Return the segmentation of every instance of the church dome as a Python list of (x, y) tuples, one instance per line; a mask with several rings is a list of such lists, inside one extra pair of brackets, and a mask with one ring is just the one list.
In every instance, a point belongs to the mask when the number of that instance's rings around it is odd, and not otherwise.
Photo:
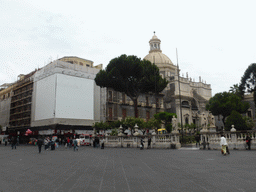
[(172, 61), (164, 54), (160, 52), (152, 52), (150, 53), (144, 57), (145, 60), (149, 60), (151, 63), (155, 63), (156, 65), (159, 64), (171, 64), (173, 65)]
[(162, 52), (160, 48), (161, 40), (157, 38), (158, 37), (154, 34), (152, 38), (149, 42), (150, 46), (150, 49), (149, 54), (144, 57), (145, 60), (149, 60), (152, 63), (154, 63), (159, 67), (163, 65), (170, 64), (168, 65), (173, 65), (172, 61), (164, 54)]

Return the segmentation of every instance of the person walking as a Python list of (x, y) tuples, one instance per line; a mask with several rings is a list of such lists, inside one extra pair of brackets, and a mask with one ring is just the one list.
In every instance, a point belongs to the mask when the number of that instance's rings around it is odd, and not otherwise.
[(19, 135), (17, 138), (17, 146), (19, 146)]
[[(228, 146), (228, 142), (226, 145), (226, 150), (227, 154), (231, 154), (230, 153)], [(224, 137), (226, 138), (225, 135)]]
[(225, 135), (221, 135), (221, 138), (220, 143), (221, 149), (223, 153), (223, 155), (226, 155), (226, 150), (227, 142), (225, 137), (223, 136)]
[(101, 143), (101, 149), (104, 149), (104, 144), (105, 140), (106, 139), (102, 138)]
[(15, 147), (16, 150), (17, 138), (16, 137), (12, 137), (12, 149)]
[(67, 147), (70, 147), (70, 138), (68, 136), (67, 141)]
[(196, 148), (198, 144), (199, 148), (200, 146), (200, 136), (198, 132), (195, 136), (196, 144)]
[(248, 147), (248, 150), (251, 150), (251, 138), (249, 132), (246, 137), (246, 143)]
[(8, 140), (8, 138), (6, 136), (4, 140), (5, 140), (5, 146), (7, 146)]
[(74, 137), (73, 143), (74, 147), (74, 151), (76, 151), (77, 150), (78, 152), (78, 145), (77, 147), (78, 143), (77, 141)]
[(71, 137), (70, 142), (70, 146), (69, 144), (70, 148), (73, 146), (73, 141)]
[(61, 147), (62, 144), (62, 140), (60, 136), (59, 140), (59, 144)]
[(97, 147), (96, 146), (96, 142), (94, 137), (93, 142), (93, 148)]
[(43, 139), (40, 137), (39, 136), (37, 143), (39, 151), (40, 154), (41, 152), (41, 148), (43, 144)]
[(152, 138), (148, 137), (148, 149), (152, 148), (151, 147), (151, 139)]
[(46, 138), (45, 137), (44, 142), (45, 150), (48, 150), (48, 139)]
[(141, 150), (144, 149), (144, 141), (142, 137), (141, 139), (141, 143), (140, 148)]

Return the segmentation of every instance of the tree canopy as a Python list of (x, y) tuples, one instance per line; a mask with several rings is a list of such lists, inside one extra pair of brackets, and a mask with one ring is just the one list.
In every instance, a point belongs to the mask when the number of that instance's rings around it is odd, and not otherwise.
[(254, 93), (254, 102), (256, 106), (256, 86), (255, 88), (256, 82), (255, 83), (256, 79), (256, 63), (252, 63), (246, 70), (242, 78), (241, 77), (241, 82), (239, 88), (242, 93), (243, 94), (247, 92), (250, 93)]
[(161, 123), (164, 124), (167, 131), (170, 132), (172, 131), (172, 119), (174, 115), (177, 119), (177, 115), (175, 113), (161, 112), (156, 114), (155, 113), (154, 118), (157, 120)]
[(228, 116), (226, 121), (225, 128), (226, 131), (230, 131), (232, 125), (234, 125), (236, 130), (247, 130), (248, 128), (246, 124), (245, 120), (242, 116), (241, 114), (234, 110), (233, 110), (230, 115), (231, 116)]
[(209, 101), (210, 102), (206, 105), (206, 109), (212, 112), (213, 115), (222, 115), (223, 117), (222, 121), (225, 126), (225, 120), (231, 113), (234, 110), (240, 113), (244, 113), (248, 110), (249, 106), (250, 105), (246, 102), (243, 102), (241, 97), (234, 93), (228, 92), (221, 92), (223, 93), (218, 93), (213, 96)]
[(112, 88), (116, 91), (120, 92), (124, 92), (127, 96), (131, 98), (134, 104), (135, 117), (138, 117), (137, 106), (137, 100), (140, 94), (150, 93), (148, 92), (158, 93), (162, 91), (167, 85), (168, 81), (160, 76), (158, 67), (154, 64), (151, 64), (151, 62), (146, 60), (142, 60), (135, 56), (122, 55), (118, 57), (111, 60), (105, 70), (101, 70), (96, 76), (95, 81), (98, 86), (103, 87)]

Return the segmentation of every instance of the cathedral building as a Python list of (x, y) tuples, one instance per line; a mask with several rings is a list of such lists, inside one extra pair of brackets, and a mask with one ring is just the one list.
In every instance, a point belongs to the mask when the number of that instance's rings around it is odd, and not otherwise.
[[(177, 119), (180, 124), (182, 115), (182, 119), (183, 125), (188, 124), (194, 123), (197, 127), (201, 127), (203, 122), (202, 117), (211, 115), (206, 110), (206, 104), (212, 96), (211, 89), (211, 85), (201, 81), (201, 77), (199, 77), (199, 82), (195, 82), (190, 78), (186, 74), (186, 77), (179, 77), (179, 69), (169, 58), (169, 57), (162, 53), (161, 46), (161, 40), (154, 34), (152, 38), (149, 42), (150, 47), (149, 54), (143, 58), (158, 66), (161, 76), (166, 78), (169, 82), (169, 83), (163, 92), (164, 96), (164, 105), (165, 111), (172, 113), (176, 113), (178, 118)], [(181, 102), (179, 101), (181, 96)]]

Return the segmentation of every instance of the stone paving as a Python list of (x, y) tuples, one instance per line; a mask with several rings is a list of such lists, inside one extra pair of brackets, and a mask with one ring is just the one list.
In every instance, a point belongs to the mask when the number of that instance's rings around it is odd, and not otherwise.
[(163, 191), (194, 191), (198, 192), (211, 191), (228, 191), (232, 192), (241, 191), (256, 191), (256, 151), (231, 151), (231, 154), (227, 156), (221, 156), (220, 151), (212, 150), (174, 150), (146, 149), (142, 150), (135, 148), (106, 148), (103, 150), (90, 147), (81, 147), (75, 152), (71, 149), (59, 148), (54, 151), (46, 151), (43, 149), (40, 155), (36, 146), (18, 146), (16, 150), (12, 150), (10, 146), (0, 146), (0, 191), (7, 192), (53, 191), (57, 192), (64, 191), (87, 191), (91, 192), (116, 191), (150, 191), (154, 192)]

